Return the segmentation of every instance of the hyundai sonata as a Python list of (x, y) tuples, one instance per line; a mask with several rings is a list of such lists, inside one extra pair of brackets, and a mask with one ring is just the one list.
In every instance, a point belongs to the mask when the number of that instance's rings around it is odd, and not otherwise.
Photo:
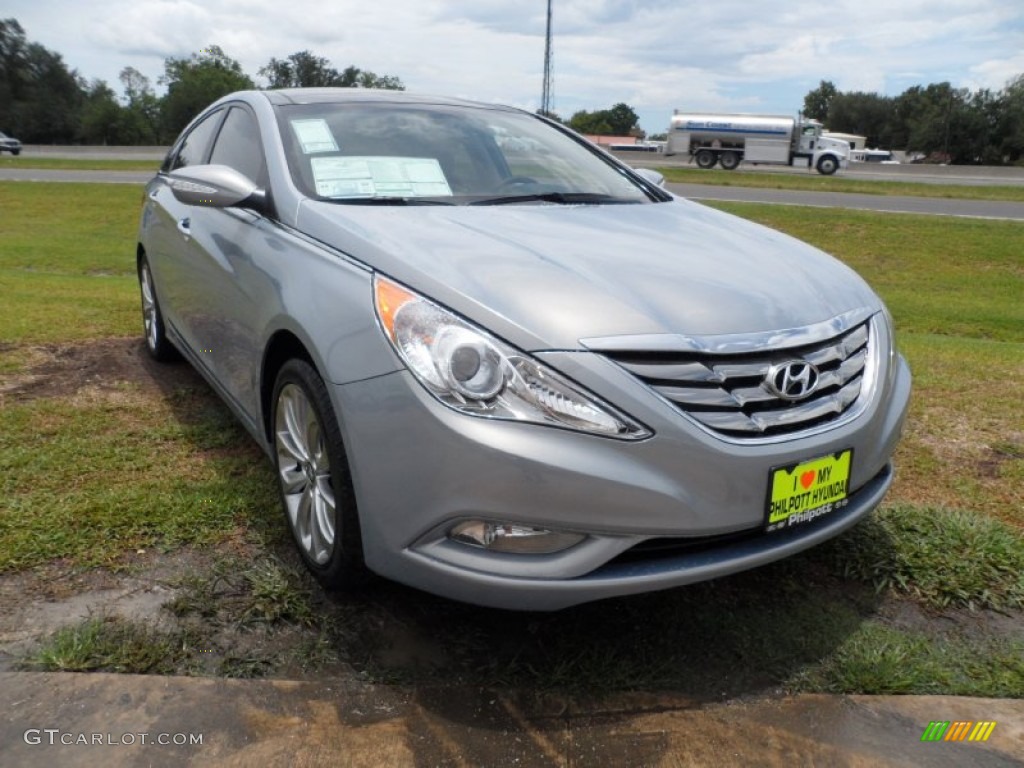
[(550, 610), (601, 598), (673, 587), (752, 568), (806, 549), (845, 531), (877, 506), (892, 481), (891, 457), (905, 418), (911, 375), (894, 346), (892, 321), (881, 301), (852, 270), (806, 243), (674, 196), (654, 172), (632, 170), (554, 121), (516, 109), (449, 99), (355, 89), (301, 89), (234, 93), (211, 105), (187, 127), (146, 189), (136, 254), (147, 348), (159, 360), (182, 354), (217, 391), (272, 460), (286, 518), (303, 561), (327, 589), (355, 585), (367, 571), (462, 601), (507, 608)]

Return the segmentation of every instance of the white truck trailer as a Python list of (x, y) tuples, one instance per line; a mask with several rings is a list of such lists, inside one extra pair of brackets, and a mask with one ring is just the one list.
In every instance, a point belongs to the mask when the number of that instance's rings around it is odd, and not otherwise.
[(806, 165), (824, 175), (830, 175), (840, 168), (847, 168), (850, 156), (849, 142), (822, 136), (823, 124), (813, 120), (780, 116), (767, 116), (740, 114), (689, 114), (676, 110), (671, 120), (665, 155), (687, 154), (700, 168), (709, 169), (718, 164), (725, 170), (733, 170), (743, 161), (757, 164)]

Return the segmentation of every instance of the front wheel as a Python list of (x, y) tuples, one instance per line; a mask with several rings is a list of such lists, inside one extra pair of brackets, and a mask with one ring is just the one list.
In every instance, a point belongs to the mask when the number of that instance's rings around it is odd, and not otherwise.
[(702, 169), (711, 169), (716, 163), (717, 159), (714, 153), (710, 150), (702, 149), (697, 152), (695, 158), (697, 166)]
[(736, 169), (740, 163), (741, 157), (738, 152), (723, 152), (718, 160), (722, 168), (722, 169), (731, 171)]
[(820, 174), (828, 176), (833, 174), (837, 171), (839, 164), (835, 157), (830, 155), (825, 155), (818, 160), (817, 169)]
[(143, 326), (147, 351), (152, 358), (161, 362), (166, 362), (177, 360), (179, 355), (167, 337), (164, 321), (160, 309), (148, 260), (143, 255), (138, 262), (138, 277), (140, 286)]
[(302, 359), (292, 359), (283, 366), (277, 376), (273, 397), (274, 457), (281, 499), (294, 540), (304, 563), (321, 585), (331, 591), (361, 584), (367, 575), (363, 565), (360, 531), (349, 467), (337, 420), (324, 382), (311, 365)]

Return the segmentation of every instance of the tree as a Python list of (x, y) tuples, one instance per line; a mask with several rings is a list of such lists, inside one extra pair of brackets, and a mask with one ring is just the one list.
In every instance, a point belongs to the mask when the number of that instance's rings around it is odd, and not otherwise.
[(836, 86), (831, 81), (821, 80), (818, 88), (809, 92), (804, 98), (803, 116), (825, 123), (828, 119), (833, 100), (837, 94)]
[(1020, 163), (1024, 158), (1024, 73), (1008, 82), (998, 99), (993, 137), (998, 153), (1010, 163)]
[(24, 98), (24, 87), (26, 83), (23, 77), (24, 65), (24, 50), (27, 43), (23, 29), (15, 19), (1, 19), (0, 24), (0, 127), (13, 130), (12, 123), (15, 103)]
[(160, 102), (151, 88), (149, 79), (132, 67), (125, 67), (120, 71), (119, 79), (123, 86), (125, 106), (122, 111), (121, 122), (121, 143), (134, 145), (158, 143), (160, 136)]
[(892, 111), (891, 99), (874, 93), (857, 92), (837, 93), (831, 99), (829, 110), (824, 121), (830, 130), (866, 136), (867, 146), (889, 146), (889, 124)]
[(306, 49), (292, 54), (283, 60), (273, 58), (259, 70), (259, 75), (267, 79), (269, 88), (310, 87), (353, 87), (404, 90), (405, 86), (398, 77), (387, 75), (378, 75), (351, 65), (340, 72), (332, 66), (327, 58), (316, 56)]
[(42, 143), (74, 141), (78, 131), (86, 84), (74, 70), (68, 70), (60, 55), (39, 44), (29, 42), (23, 29), (16, 19), (0, 20), (0, 128), (16, 135), (24, 141)]
[(591, 135), (637, 136), (642, 138), (643, 134), (638, 127), (639, 118), (635, 111), (628, 105), (620, 102), (609, 109), (590, 112), (583, 110), (574, 113), (569, 120), (569, 126), (580, 133)]
[(341, 77), (339, 72), (331, 66), (329, 61), (325, 58), (313, 55), (310, 51), (304, 50), (292, 54), (284, 60), (273, 58), (257, 73), (269, 81), (269, 88), (309, 87), (325, 87), (336, 86)]
[(984, 150), (978, 147), (979, 133), (981, 141), (986, 142), (988, 132), (984, 125), (984, 118), (978, 120), (971, 102), (971, 92), (967, 89), (954, 89), (948, 81), (922, 88), (918, 86), (908, 89), (899, 98), (903, 103), (902, 113), (906, 122), (906, 149), (932, 156), (945, 162), (964, 163), (979, 162)]
[(123, 109), (117, 100), (114, 92), (104, 80), (93, 80), (86, 90), (77, 138), (86, 144), (113, 145), (129, 144), (122, 135), (121, 128)]
[(159, 80), (160, 84), (167, 86), (167, 92), (162, 101), (160, 110), (163, 137), (169, 140), (175, 136), (203, 109), (217, 99), (232, 92), (254, 88), (254, 83), (242, 70), (240, 64), (226, 55), (220, 47), (215, 45), (193, 54), (188, 59), (166, 58), (165, 63), (165, 73)]

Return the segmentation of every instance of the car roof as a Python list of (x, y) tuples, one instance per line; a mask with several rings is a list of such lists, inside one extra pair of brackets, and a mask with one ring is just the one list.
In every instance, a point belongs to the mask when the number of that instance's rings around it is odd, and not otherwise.
[(514, 108), (498, 104), (489, 104), (462, 99), (434, 95), (411, 93), (403, 91), (378, 89), (334, 87), (336, 88), (294, 88), (259, 91), (273, 106), (309, 104), (344, 103), (386, 103), (416, 105), (434, 105), (459, 106), (507, 111), (521, 111)]

